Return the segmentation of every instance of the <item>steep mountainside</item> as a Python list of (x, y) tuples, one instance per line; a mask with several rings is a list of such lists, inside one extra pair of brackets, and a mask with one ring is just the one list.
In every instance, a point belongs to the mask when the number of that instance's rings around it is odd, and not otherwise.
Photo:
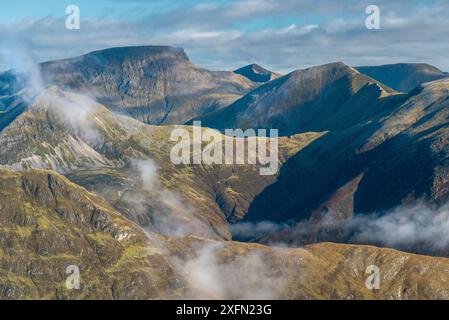
[(270, 81), (275, 79), (281, 76), (280, 74), (272, 72), (256, 64), (251, 64), (246, 66), (245, 66), (236, 70), (234, 70), (234, 72), (243, 76), (254, 82), (262, 82), (262, 83)]
[(434, 66), (422, 63), (400, 63), (396, 64), (393, 64), (377, 66), (369, 66), (355, 67), (358, 71), (379, 81), (398, 91), (407, 93), (424, 83), (440, 79), (449, 76), (448, 74), (443, 72)]
[[(44, 87), (53, 84), (83, 93), (87, 92), (103, 104), (115, 111), (126, 113), (139, 120), (151, 124), (182, 124), (193, 117), (216, 110), (231, 103), (256, 85), (247, 78), (231, 72), (213, 72), (198, 67), (190, 62), (183, 49), (164, 46), (143, 46), (141, 47), (131, 47), (113, 48), (94, 52), (78, 57), (64, 60), (41, 63), (39, 67), (43, 79), (40, 85)], [(28, 84), (26, 80), (10, 71), (0, 74), (0, 99), (4, 107), (8, 104), (5, 100)]]
[[(128, 117), (117, 115), (86, 97), (52, 87), (44, 92), (20, 115), (0, 133), (0, 165), (17, 170), (32, 168), (52, 169), (65, 174), (78, 184), (103, 196), (121, 212), (144, 227), (167, 233), (195, 234), (206, 237), (231, 239), (227, 221), (238, 221), (246, 212), (255, 196), (276, 180), (277, 176), (260, 176), (258, 165), (174, 165), (170, 160), (170, 151), (176, 142), (169, 139), (174, 126), (150, 126)], [(279, 166), (302, 148), (322, 135), (322, 133), (306, 133), (288, 138), (281, 138), (279, 142)], [(184, 127), (191, 132), (193, 127)], [(217, 132), (219, 139), (224, 137)]]
[(199, 118), (205, 126), (219, 129), (234, 128), (278, 128), (281, 135), (289, 135), (294, 133), (311, 131), (342, 130), (363, 121), (367, 121), (375, 115), (386, 111), (403, 97), (387, 87), (349, 67), (342, 63), (334, 63), (302, 70), (298, 70), (258, 87), (228, 107)]
[[(291, 220), (302, 221), (309, 219), (315, 223), (329, 216), (338, 219), (351, 219), (353, 214), (364, 214), (375, 212), (380, 215), (386, 211), (402, 204), (412, 204), (419, 200), (438, 206), (447, 202), (449, 195), (447, 186), (448, 176), (448, 140), (449, 128), (448, 115), (449, 79), (441, 79), (424, 85), (410, 93), (407, 99), (395, 108), (394, 112), (372, 119), (367, 123), (338, 132), (330, 132), (311, 144), (286, 162), (276, 183), (268, 187), (255, 199), (246, 217), (249, 221), (272, 220), (279, 222)], [(346, 241), (345, 234), (331, 233), (330, 240)], [(448, 247), (438, 250), (438, 254), (448, 254)], [(421, 248), (412, 248), (419, 251), (428, 252), (425, 246)], [(320, 241), (316, 234), (311, 241)]]

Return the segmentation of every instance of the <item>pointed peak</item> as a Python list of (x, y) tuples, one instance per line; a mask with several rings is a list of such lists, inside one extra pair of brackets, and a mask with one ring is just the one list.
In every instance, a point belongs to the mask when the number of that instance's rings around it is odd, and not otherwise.
[(240, 68), (236, 70), (233, 72), (241, 75), (255, 82), (267, 82), (276, 78), (280, 76), (280, 74), (275, 73), (269, 70), (264, 68), (257, 64), (253, 63)]

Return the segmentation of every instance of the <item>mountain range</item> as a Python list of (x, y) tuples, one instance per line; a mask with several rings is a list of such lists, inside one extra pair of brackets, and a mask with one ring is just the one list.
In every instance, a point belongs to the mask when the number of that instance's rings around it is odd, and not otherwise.
[[(210, 71), (192, 64), (183, 49), (163, 46), (110, 48), (69, 59), (41, 63), (23, 72), (13, 69), (0, 74), (0, 256), (3, 262), (0, 269), (0, 298), (114, 299), (187, 298), (391, 299), (449, 298), (449, 292), (444, 280), (449, 264), (449, 242), (445, 238), (445, 206), (448, 196), (448, 123), (449, 79), (446, 73), (426, 64), (405, 64), (353, 68), (339, 61), (282, 75), (253, 64), (232, 71)], [(271, 176), (261, 176), (257, 165), (227, 164), (174, 165), (170, 160), (172, 130), (180, 127), (192, 133), (192, 120), (201, 120), (202, 130), (215, 129), (219, 140), (227, 128), (279, 129), (279, 172)], [(79, 265), (82, 276), (82, 290), (67, 291), (64, 286), (66, 265)], [(383, 270), (381, 290), (371, 291), (365, 286), (366, 267), (375, 264)], [(414, 227), (415, 238), (400, 227)]]
[[(41, 63), (38, 67), (41, 77), (41, 86), (56, 85), (74, 91), (83, 93), (88, 92), (94, 96), (98, 102), (102, 103), (114, 111), (129, 115), (145, 123), (157, 125), (182, 123), (199, 114), (203, 114), (221, 108), (240, 97), (255, 85), (251, 80), (233, 72), (215, 72), (203, 69), (191, 63), (183, 49), (163, 46), (145, 46), (143, 47), (133, 47), (115, 48), (94, 52), (75, 58)], [(16, 92), (26, 86), (27, 79), (21, 82), (20, 76), (6, 72), (0, 81), (0, 90), (11, 95), (11, 91)]]

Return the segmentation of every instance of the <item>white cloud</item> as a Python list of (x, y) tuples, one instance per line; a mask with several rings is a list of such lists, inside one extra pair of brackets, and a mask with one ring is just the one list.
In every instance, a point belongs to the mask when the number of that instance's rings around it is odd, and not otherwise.
[(416, 205), (410, 206), (399, 207), (382, 215), (359, 215), (351, 221), (349, 228), (353, 234), (352, 239), (357, 242), (367, 242), (406, 250), (423, 249), (438, 251), (448, 249), (449, 243), (449, 206), (447, 205), (437, 209), (429, 207), (421, 203)]
[[(64, 20), (48, 17), (36, 20), (20, 21), (12, 24), (0, 25), (0, 38), (15, 37), (30, 45), (40, 60), (45, 60), (73, 56), (95, 50), (113, 46), (163, 44), (184, 47), (194, 63), (213, 69), (232, 69), (251, 62), (257, 62), (274, 70), (286, 72), (291, 70), (334, 61), (343, 61), (351, 65), (365, 65), (401, 62), (427, 62), (449, 71), (446, 53), (449, 48), (449, 22), (447, 18), (449, 10), (444, 1), (428, 1), (425, 5), (418, 1), (376, 1), (381, 10), (381, 30), (367, 30), (364, 23), (366, 2), (357, 0), (347, 2), (287, 0), (283, 1), (265, 0), (252, 0), (221, 3), (205, 2), (176, 9), (133, 19), (92, 19), (82, 20), (81, 30), (69, 31), (64, 28)], [(0, 58), (0, 68), (10, 66)], [(278, 23), (289, 17), (284, 24)], [(135, 2), (140, 6), (144, 6), (140, 1)]]

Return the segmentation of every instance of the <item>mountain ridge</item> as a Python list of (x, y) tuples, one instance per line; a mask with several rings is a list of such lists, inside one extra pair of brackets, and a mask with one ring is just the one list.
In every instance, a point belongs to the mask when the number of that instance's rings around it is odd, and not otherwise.
[[(279, 128), (279, 134), (286, 135), (309, 131), (323, 131), (340, 127), (348, 127), (369, 118), (372, 114), (381, 112), (393, 105), (404, 96), (390, 88), (362, 74), (341, 62), (338, 62), (294, 71), (262, 85), (227, 107), (193, 120), (202, 120), (204, 125), (221, 130), (228, 128)], [(350, 119), (358, 113), (362, 116), (359, 118)], [(368, 107), (366, 103), (372, 103), (372, 108)], [(358, 109), (365, 110), (360, 113)]]
[(449, 74), (444, 72), (433, 66), (425, 63), (399, 63), (395, 64), (391, 64), (375, 66), (366, 66), (356, 67), (357, 70), (395, 89), (395, 90), (407, 93), (424, 83), (440, 79), (449, 76)]
[[(224, 165), (176, 166), (170, 160), (170, 149), (176, 143), (170, 140), (171, 130), (180, 126), (151, 126), (131, 118), (114, 113), (96, 102), (79, 94), (52, 87), (45, 91), (31, 103), (25, 111), (0, 132), (0, 165), (17, 170), (36, 168), (51, 169), (68, 176), (71, 180), (93, 192), (100, 194), (119, 210), (144, 227), (152, 228), (155, 221), (163, 218), (162, 226), (171, 230), (174, 223), (166, 223), (180, 218), (185, 230), (206, 237), (231, 239), (228, 221), (238, 221), (244, 216), (253, 198), (266, 186), (276, 180), (276, 176), (260, 176), (258, 166)], [(283, 162), (324, 133), (311, 133), (279, 138), (279, 163)], [(145, 171), (157, 167), (157, 177), (162, 185), (146, 187), (138, 165), (143, 161)], [(193, 127), (182, 127), (191, 132)], [(185, 203), (180, 207), (179, 202)]]
[[(332, 131), (316, 140), (287, 161), (281, 169), (279, 179), (254, 200), (244, 220), (253, 222), (266, 220), (280, 223), (289, 221), (294, 227), (289, 231), (278, 233), (280, 241), (321, 241), (325, 240), (347, 242), (350, 238), (345, 229), (353, 220), (375, 214), (379, 220), (385, 215), (408, 212), (413, 222), (414, 205), (421, 211), (429, 211), (429, 225), (435, 218), (437, 209), (428, 209), (418, 206), (423, 202), (431, 208), (439, 208), (447, 202), (448, 197), (446, 181), (447, 177), (447, 138), (449, 127), (447, 119), (447, 110), (449, 83), (448, 79), (440, 79), (423, 85), (409, 94), (407, 98), (387, 114), (381, 114), (369, 122), (341, 131)], [(430, 249), (430, 239), (417, 244), (411, 240), (410, 244), (398, 248), (403, 250), (447, 256), (449, 247), (445, 245), (436, 249)], [(308, 225), (313, 234), (304, 234), (300, 227), (296, 233), (295, 226)], [(376, 219), (372, 217), (371, 223), (376, 223)], [(381, 244), (384, 239), (377, 239)]]

